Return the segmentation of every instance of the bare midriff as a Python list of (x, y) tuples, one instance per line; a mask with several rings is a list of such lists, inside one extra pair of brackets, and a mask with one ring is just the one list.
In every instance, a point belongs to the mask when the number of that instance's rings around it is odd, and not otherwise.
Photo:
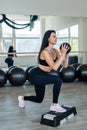
[(48, 66), (45, 66), (38, 64), (38, 67), (42, 70), (46, 72), (49, 72), (53, 69)]

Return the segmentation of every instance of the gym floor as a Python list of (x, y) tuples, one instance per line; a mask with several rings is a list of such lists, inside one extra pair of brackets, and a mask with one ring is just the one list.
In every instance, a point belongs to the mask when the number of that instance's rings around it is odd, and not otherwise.
[(59, 99), (59, 103), (62, 104), (73, 106), (75, 106), (77, 111), (77, 115), (68, 120), (68, 121), (57, 127), (53, 127), (40, 124), (41, 116), (43, 114), (49, 111), (49, 109), (52, 99), (52, 85), (47, 86), (44, 101), (40, 104), (35, 103), (28, 101), (26, 103), (26, 107), (23, 109), (19, 108), (18, 105), (18, 101), (17, 99), (18, 95), (29, 95), (34, 94), (34, 89), (33, 85), (31, 85), (27, 84), (20, 87), (9, 86), (8, 84), (4, 87), (0, 88), (0, 129), (3, 130), (42, 130), (46, 129), (47, 130), (52, 130), (56, 129), (61, 130), (87, 130), (87, 83), (81, 82), (74, 82), (72, 83), (63, 83)]

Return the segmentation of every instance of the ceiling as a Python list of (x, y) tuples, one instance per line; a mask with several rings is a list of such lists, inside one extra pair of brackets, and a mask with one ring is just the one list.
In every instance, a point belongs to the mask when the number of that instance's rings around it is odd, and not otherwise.
[(87, 17), (87, 0), (13, 0), (15, 1), (11, 0), (0, 0), (0, 14), (18, 14), (39, 15), (43, 15), (58, 16), (66, 16)]

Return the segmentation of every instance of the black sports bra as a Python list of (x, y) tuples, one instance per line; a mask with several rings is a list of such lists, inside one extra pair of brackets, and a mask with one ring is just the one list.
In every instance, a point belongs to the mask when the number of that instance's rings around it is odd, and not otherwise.
[[(45, 60), (39, 59), (39, 64), (43, 65), (44, 66), (49, 66)], [(55, 58), (54, 63), (56, 60)]]

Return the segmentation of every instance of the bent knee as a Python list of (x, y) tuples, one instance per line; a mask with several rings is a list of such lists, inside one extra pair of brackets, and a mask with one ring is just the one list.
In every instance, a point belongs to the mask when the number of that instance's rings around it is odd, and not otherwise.
[(43, 102), (43, 98), (38, 98), (38, 103), (42, 103)]

